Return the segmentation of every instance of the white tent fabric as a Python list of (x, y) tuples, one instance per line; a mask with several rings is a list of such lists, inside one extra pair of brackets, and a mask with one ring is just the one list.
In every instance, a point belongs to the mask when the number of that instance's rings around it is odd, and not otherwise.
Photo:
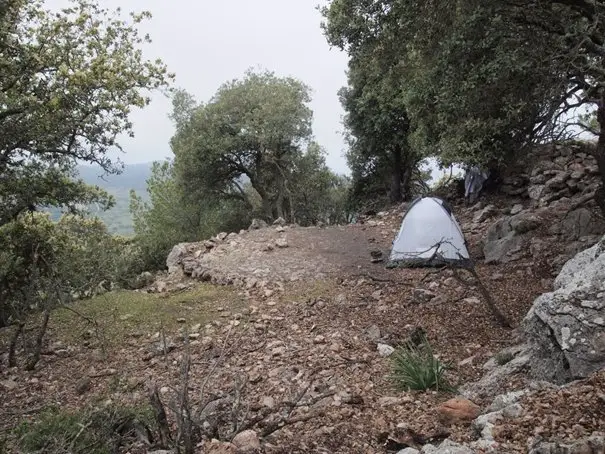
[(418, 200), (411, 205), (404, 217), (398, 234), (394, 241), (389, 261), (392, 265), (430, 266), (441, 263), (462, 262), (470, 260), (463, 233), (456, 219), (441, 199), (434, 197), (425, 197)]

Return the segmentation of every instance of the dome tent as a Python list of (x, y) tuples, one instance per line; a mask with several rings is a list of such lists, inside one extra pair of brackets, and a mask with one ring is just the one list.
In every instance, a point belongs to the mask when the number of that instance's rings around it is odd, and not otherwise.
[(411, 204), (403, 218), (399, 232), (393, 242), (391, 253), (387, 267), (415, 267), (449, 265), (461, 267), (467, 267), (471, 266), (470, 258), (463, 233), (449, 205), (442, 199), (435, 197), (424, 197), (417, 199)]

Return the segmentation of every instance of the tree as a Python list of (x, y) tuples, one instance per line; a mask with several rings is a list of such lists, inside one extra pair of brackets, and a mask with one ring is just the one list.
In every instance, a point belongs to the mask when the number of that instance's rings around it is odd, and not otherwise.
[(43, 310), (44, 318), (28, 368), (35, 367), (52, 307), (70, 302), (74, 292), (90, 292), (102, 281), (108, 282), (117, 277), (118, 247), (99, 220), (67, 217), (55, 224), (47, 216), (32, 212), (45, 205), (67, 208), (73, 212), (81, 212), (88, 203), (96, 202), (107, 209), (113, 200), (103, 191), (73, 178), (76, 162), (98, 163), (106, 172), (119, 172), (120, 164), (109, 159), (109, 152), (120, 147), (116, 138), (123, 133), (133, 135), (129, 115), (132, 109), (149, 104), (148, 90), (165, 88), (171, 78), (162, 62), (145, 60), (138, 46), (150, 38), (139, 36), (136, 26), (150, 14), (132, 14), (129, 20), (121, 20), (119, 10), (113, 13), (101, 8), (94, 0), (72, 0), (69, 7), (53, 13), (44, 9), (42, 0), (7, 0), (0, 3), (0, 248), (0, 324), (18, 324), (8, 357), (14, 356), (15, 341), (23, 330), (25, 314), (33, 310)]
[(247, 179), (262, 200), (264, 216), (269, 220), (278, 217), (289, 217), (292, 191), (287, 177), (295, 157), (300, 155), (302, 148), (310, 139), (312, 112), (307, 105), (310, 101), (309, 88), (301, 82), (292, 78), (280, 78), (269, 72), (255, 73), (249, 70), (242, 80), (236, 80), (223, 84), (208, 104), (201, 104), (192, 110), (189, 98), (181, 92), (175, 100), (175, 111), (172, 115), (177, 124), (177, 132), (170, 142), (175, 156), (175, 168), (178, 179), (188, 197), (199, 201), (210, 194), (241, 201), (251, 208), (251, 201), (243, 188), (243, 178)]
[(313, 225), (321, 222), (329, 225), (346, 223), (350, 221), (347, 203), (347, 196), (349, 185), (348, 179), (331, 171), (326, 164), (325, 159), (326, 151), (313, 141), (308, 147), (305, 153), (295, 159), (291, 173), (288, 177), (292, 189), (291, 193), (290, 202), (292, 212), (291, 217), (302, 225)]
[(164, 88), (171, 77), (162, 62), (145, 60), (138, 46), (150, 38), (138, 36), (137, 24), (150, 17), (148, 13), (132, 14), (129, 20), (120, 19), (119, 11), (113, 13), (100, 7), (94, 0), (72, 0), (69, 7), (57, 12), (44, 10), (42, 0), (5, 0), (0, 7), (0, 139), (0, 225), (15, 219), (22, 213), (43, 204), (74, 208), (97, 200), (107, 206), (110, 202), (107, 194), (70, 179), (76, 160), (97, 163), (108, 172), (119, 172), (119, 164), (111, 161), (107, 152), (120, 147), (116, 139), (122, 133), (133, 135), (129, 115), (133, 107), (143, 107), (150, 102), (146, 90)]
[(329, 42), (349, 52), (348, 86), (340, 90), (339, 95), (346, 114), (344, 123), (347, 129), (349, 145), (347, 159), (353, 174), (353, 197), (358, 200), (369, 199), (375, 200), (388, 193), (391, 202), (396, 202), (413, 197), (414, 185), (423, 156), (410, 146), (411, 121), (406, 103), (406, 68), (401, 63), (401, 50), (390, 44), (385, 36), (374, 34), (368, 15), (388, 8), (387, 2), (333, 1), (323, 12), (327, 20), (323, 27)]
[(57, 222), (51, 221), (49, 213), (23, 213), (15, 220), (0, 227), (0, 327), (15, 325), (12, 341), (9, 350), (9, 364), (15, 365), (15, 349), (17, 338), (25, 334), (24, 329), (28, 315), (35, 311), (42, 311), (44, 315), (26, 366), (30, 370), (38, 363), (44, 336), (52, 309), (66, 305), (76, 297), (85, 297), (107, 289), (114, 283), (128, 279), (122, 258), (130, 251), (121, 239), (110, 236), (106, 227), (99, 219), (86, 219), (80, 216), (65, 215)]
[(400, 88), (400, 103), (405, 107), (410, 126), (409, 145), (419, 156), (436, 156), (444, 166), (455, 163), (499, 165), (510, 161), (524, 147), (553, 135), (551, 118), (560, 105), (562, 84), (560, 79), (563, 69), (555, 59), (544, 58), (544, 48), (550, 44), (544, 35), (530, 36), (529, 31), (512, 28), (502, 1), (466, 2), (455, 0), (419, 2), (408, 0), (334, 0), (323, 11), (326, 22), (324, 28), (329, 41), (348, 52), (352, 62), (366, 56), (367, 52), (379, 63), (392, 70)]
[(171, 161), (152, 163), (152, 173), (147, 182), (148, 202), (144, 202), (133, 190), (130, 194), (130, 210), (133, 217), (136, 243), (141, 250), (145, 269), (164, 269), (166, 257), (176, 243), (194, 241), (209, 237), (221, 230), (238, 230), (250, 222), (248, 216), (242, 209), (242, 205), (231, 199), (221, 200), (211, 195), (198, 200), (184, 196), (174, 174), (174, 167)]
[[(560, 69), (557, 73), (560, 103), (557, 110), (550, 113), (548, 119), (551, 126), (567, 116), (572, 118), (571, 124), (583, 127), (597, 135), (596, 158), (603, 183), (595, 195), (595, 200), (605, 214), (605, 37), (605, 5), (601, 2), (595, 2), (584, 0), (553, 0), (548, 2), (541, 0), (501, 0), (502, 8), (505, 12), (507, 20), (513, 30), (531, 30), (542, 38), (541, 42), (547, 43), (539, 48), (543, 53), (542, 58), (556, 63)], [(582, 107), (594, 110), (597, 127), (580, 116), (579, 123), (574, 112)]]

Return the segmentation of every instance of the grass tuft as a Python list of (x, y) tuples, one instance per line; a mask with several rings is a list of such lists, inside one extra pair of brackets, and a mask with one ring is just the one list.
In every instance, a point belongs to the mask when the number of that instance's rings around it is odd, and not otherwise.
[(437, 391), (454, 392), (455, 388), (450, 384), (445, 376), (446, 371), (450, 368), (434, 356), (432, 348), (424, 336), (419, 346), (409, 342), (397, 348), (391, 356), (392, 366), (392, 373), (391, 378), (395, 383), (397, 387), (405, 391), (414, 390), (420, 390), (424, 391), (433, 389)]
[(514, 357), (514, 356), (511, 352), (507, 352), (505, 351), (503, 352), (499, 352), (499, 353), (495, 355), (495, 360), (497, 364), (501, 366), (506, 364), (511, 361)]

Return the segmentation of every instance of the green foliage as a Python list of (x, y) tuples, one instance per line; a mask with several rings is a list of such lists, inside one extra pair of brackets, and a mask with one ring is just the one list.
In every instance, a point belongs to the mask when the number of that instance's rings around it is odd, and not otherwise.
[(365, 9), (370, 10), (375, 6), (362, 2), (336, 1), (322, 11), (328, 20), (324, 26), (329, 42), (343, 48), (349, 48), (350, 57), (348, 76), (348, 86), (340, 90), (339, 94), (341, 103), (346, 112), (345, 121), (349, 145), (347, 160), (352, 172), (352, 200), (359, 205), (388, 198), (391, 203), (414, 197), (418, 188), (415, 184), (421, 180), (419, 171), (424, 153), (410, 146), (411, 121), (408, 111), (406, 69), (401, 63), (400, 52), (390, 48), (385, 39), (372, 39), (369, 35), (357, 43), (354, 49), (346, 43), (355, 38), (367, 19)]
[(71, 0), (68, 7), (58, 12), (47, 11), (42, 0), (8, 0), (0, 9), (0, 157), (0, 225), (12, 221), (21, 213), (39, 206), (60, 206), (75, 210), (80, 206), (96, 202), (105, 207), (111, 206), (112, 200), (105, 192), (71, 179), (76, 161), (99, 163), (108, 172), (120, 170), (108, 157), (108, 152), (120, 146), (115, 139), (122, 133), (132, 134), (132, 126), (128, 118), (133, 107), (144, 107), (149, 101), (147, 91), (164, 87), (171, 78), (162, 62), (145, 60), (138, 46), (148, 41), (148, 37), (140, 37), (137, 28), (141, 22), (149, 17), (149, 13), (133, 14), (126, 20), (120, 17), (119, 11), (113, 12), (103, 9), (93, 0)]
[(424, 342), (417, 346), (410, 342), (397, 348), (391, 357), (392, 367), (392, 379), (398, 387), (404, 390), (426, 390), (433, 389), (439, 391), (451, 392), (454, 390), (447, 380), (445, 376), (448, 367), (435, 357), (429, 343), (424, 338)]
[(130, 208), (133, 218), (136, 244), (140, 249), (145, 269), (164, 269), (166, 257), (176, 243), (195, 241), (210, 237), (222, 230), (238, 230), (249, 225), (249, 213), (244, 212), (243, 206), (239, 201), (227, 198), (223, 199), (211, 194), (195, 199), (184, 194), (181, 186), (176, 182), (172, 161), (154, 162), (150, 177), (147, 182), (148, 202), (131, 190)]
[[(415, 2), (408, 0), (334, 0), (322, 11), (326, 21), (323, 27), (329, 42), (347, 51), (350, 57), (349, 89), (345, 93), (355, 104), (346, 104), (350, 122), (354, 119), (350, 113), (356, 111), (378, 125), (391, 115), (395, 118), (405, 109), (409, 133), (407, 144), (417, 156), (435, 156), (444, 164), (458, 163), (504, 165), (528, 145), (554, 137), (563, 132), (557, 124), (561, 113), (578, 103), (563, 103), (570, 94), (578, 95), (579, 105), (590, 101), (589, 89), (603, 77), (601, 65), (603, 35), (587, 24), (605, 22), (605, 7), (584, 3), (579, 6), (562, 1), (513, 3), (497, 0), (483, 2), (450, 0), (439, 2)], [(379, 74), (368, 82), (355, 85), (355, 75), (371, 76), (373, 71)], [(390, 93), (391, 97), (370, 96), (379, 92)], [(379, 169), (383, 163), (375, 159), (370, 164)], [(389, 90), (385, 91), (385, 82), (390, 81)], [(352, 129), (356, 138), (364, 136)], [(363, 154), (352, 147), (352, 153)]]
[[(185, 199), (194, 205), (208, 199), (235, 201), (244, 211), (258, 210), (268, 221), (280, 217), (295, 221), (299, 216), (306, 219), (327, 217), (320, 208), (310, 209), (311, 204), (318, 204), (317, 198), (343, 182), (330, 173), (320, 155), (310, 143), (312, 112), (308, 106), (310, 100), (309, 87), (294, 78), (280, 78), (269, 72), (256, 73), (249, 70), (243, 79), (225, 83), (207, 104), (196, 105), (191, 96), (181, 90), (174, 96), (174, 110), (172, 117), (177, 127), (177, 132), (171, 142), (175, 158), (175, 178)], [(256, 200), (260, 200), (260, 207), (254, 205)], [(252, 190), (244, 188), (248, 183)], [(306, 194), (298, 194), (304, 189)]]
[(138, 253), (134, 252), (127, 240), (112, 237), (99, 219), (87, 219), (73, 215), (65, 215), (57, 222), (52, 222), (48, 214), (38, 213), (26, 213), (9, 223), (0, 226), (0, 326), (21, 319), (26, 313), (68, 303), (74, 295), (86, 296), (110, 287), (112, 283), (126, 284), (140, 270), (136, 262)]
[(497, 364), (501, 366), (506, 364), (511, 361), (514, 357), (514, 355), (510, 352), (501, 352), (495, 355), (495, 360)]
[(56, 454), (68, 453), (91, 454), (109, 454), (115, 452), (117, 447), (130, 441), (136, 440), (135, 428), (154, 429), (154, 422), (152, 409), (147, 407), (134, 408), (110, 406), (103, 408), (91, 408), (76, 412), (63, 411), (56, 408), (50, 408), (44, 411), (35, 422), (24, 422), (17, 428), (16, 433), (19, 439), (19, 445), (23, 452), (50, 452)]
[(344, 224), (350, 221), (350, 215), (348, 211), (347, 200), (349, 182), (347, 178), (333, 173), (327, 166), (325, 162), (325, 151), (317, 143), (311, 142), (305, 153), (295, 158), (288, 179), (288, 184), (290, 188), (290, 198), (291, 218), (303, 226), (316, 224), (320, 222), (327, 224)]

